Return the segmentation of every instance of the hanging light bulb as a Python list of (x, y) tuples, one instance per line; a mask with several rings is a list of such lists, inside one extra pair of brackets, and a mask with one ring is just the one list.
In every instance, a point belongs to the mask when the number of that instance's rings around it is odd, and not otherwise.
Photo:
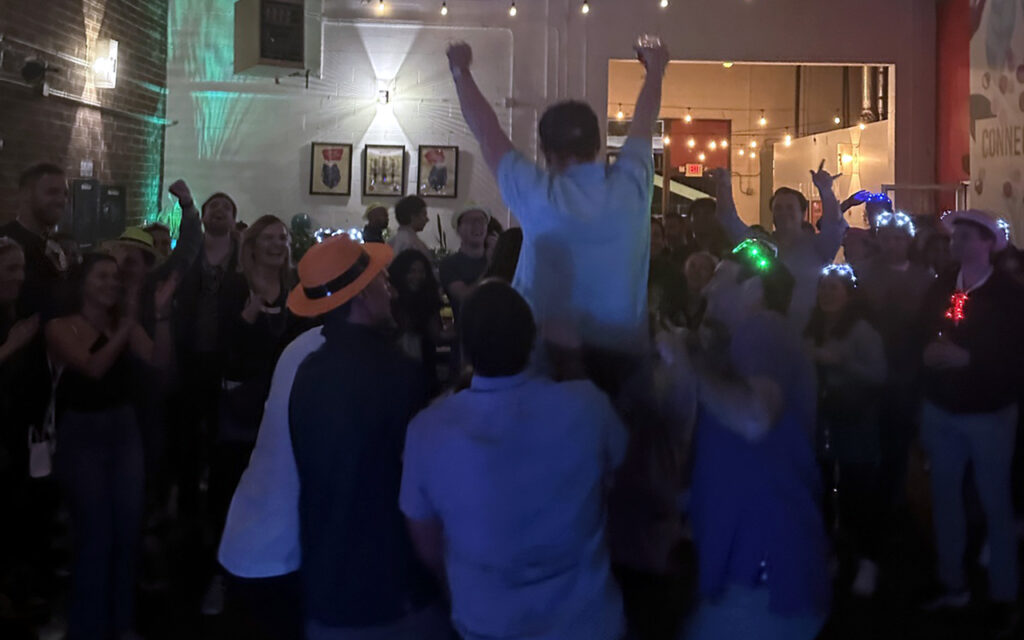
[(686, 124), (691, 124), (693, 119), (692, 115), (691, 110), (689, 107), (683, 119)]
[(385, 1), (383, 0), (379, 0), (376, 10), (378, 14), (383, 14), (385, 10)]
[(664, 9), (668, 7), (669, 5), (669, 0), (660, 0), (659, 6)]
[(759, 126), (764, 127), (766, 127), (768, 123), (764, 110), (762, 110), (761, 115), (758, 122)]
[(446, 2), (442, 3), (441, 11), (441, 15), (443, 16), (447, 16), (448, 14), (448, 8)]
[(784, 144), (787, 148), (788, 147), (792, 145), (792, 137), (790, 133), (789, 134), (789, 130), (787, 127), (786, 132), (784, 138)]
[(581, 13), (585, 15), (589, 13), (590, 11), (590, 7), (588, 1), (589, 0), (584, 0), (583, 4), (581, 8)]
[(717, 146), (718, 146), (716, 141), (713, 140), (709, 142), (708, 146), (709, 150), (713, 150), (711, 151), (717, 150)]
[(620, 102), (618, 110), (616, 114), (616, 118), (620, 121), (623, 120), (625, 115), (622, 109), (622, 106)]
[(669, 145), (671, 141), (670, 137), (667, 135), (666, 134), (663, 138), (663, 144), (665, 145)]
[(701, 152), (698, 157), (698, 159), (702, 162), (706, 160), (706, 156), (705, 153)]
[(738, 152), (738, 154), (742, 157), (746, 155), (746, 150), (741, 147)]
[(729, 144), (728, 140), (726, 139), (722, 139), (722, 140), (719, 144), (720, 147), (724, 149), (724, 148), (728, 148)]
[(689, 138), (687, 142), (687, 146), (692, 149), (695, 148), (696, 144), (696, 140), (692, 137), (690, 138)]
[(749, 155), (750, 159), (756, 159), (756, 154), (755, 152), (751, 152)]
[(512, 2), (508, 12), (510, 17), (514, 17), (516, 16), (518, 11), (517, 10), (515, 2)]
[(836, 114), (833, 119), (834, 124), (839, 125), (841, 124), (842, 120), (840, 116), (838, 111), (837, 110)]
[(749, 147), (752, 149), (756, 149), (758, 145), (756, 140), (751, 140), (749, 144)]
[(865, 123), (864, 122), (860, 122), (862, 123), (859, 123), (859, 129), (862, 131), (866, 129), (867, 128)]

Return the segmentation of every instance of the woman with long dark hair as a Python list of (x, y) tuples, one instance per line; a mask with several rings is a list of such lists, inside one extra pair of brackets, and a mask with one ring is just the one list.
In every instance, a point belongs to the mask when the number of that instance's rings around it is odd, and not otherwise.
[(846, 568), (857, 567), (852, 589), (855, 595), (870, 596), (875, 591), (883, 507), (880, 491), (881, 441), (879, 426), (879, 394), (887, 373), (884, 345), (881, 336), (866, 320), (866, 313), (857, 296), (857, 279), (850, 265), (831, 265), (826, 267), (819, 281), (817, 302), (805, 333), (818, 373), (818, 450), (827, 475), (838, 496), (832, 505), (841, 549), (845, 547)]
[(73, 272), (68, 284), (72, 298), (71, 313), (47, 323), (44, 333), (54, 366), (61, 372), (56, 389), (56, 420), (59, 448), (56, 458), (57, 471), (71, 508), (75, 541), (68, 637), (72, 640), (131, 636), (133, 623), (134, 579), (139, 544), (144, 488), (142, 439), (133, 405), (138, 394), (133, 373), (140, 362), (163, 368), (170, 360), (170, 308), (178, 278), (173, 275), (157, 287), (154, 297), (156, 328), (153, 340), (133, 316), (123, 314), (123, 291), (116, 260), (108, 255), (88, 254)]
[(437, 373), (436, 348), (441, 338), (441, 318), (440, 313), (442, 306), (438, 283), (434, 276), (429, 261), (417, 251), (406, 250), (396, 256), (389, 267), (390, 282), (396, 293), (392, 305), (394, 317), (398, 325), (399, 343), (402, 349), (408, 356), (421, 363), (425, 381), (432, 397), (440, 388)]

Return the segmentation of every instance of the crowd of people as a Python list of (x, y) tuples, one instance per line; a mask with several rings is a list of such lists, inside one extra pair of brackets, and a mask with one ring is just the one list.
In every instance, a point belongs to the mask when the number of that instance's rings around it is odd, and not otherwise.
[[(816, 638), (840, 594), (870, 599), (885, 575), (884, 549), (890, 521), (914, 499), (906, 489), (916, 441), (927, 454), (936, 562), (934, 593), (919, 595), (926, 608), (960, 609), (978, 600), (989, 604), (995, 630), (1015, 632), (1019, 577), (1012, 474), (1022, 386), (1014, 367), (1024, 352), (1024, 269), (1003, 225), (981, 210), (911, 219), (880, 194), (859, 193), (840, 203), (823, 163), (810, 174), (823, 208), (815, 227), (804, 194), (784, 186), (771, 197), (772, 231), (746, 226), (736, 213), (729, 169), (711, 171), (716, 197), (694, 201), (686, 214), (651, 218), (654, 170), (651, 143), (668, 55), (660, 45), (637, 48), (647, 72), (627, 139), (612, 166), (596, 160), (602, 146), (597, 115), (583, 102), (563, 102), (548, 109), (538, 124), (544, 167), (515, 149), (473, 77), (471, 48), (454, 43), (447, 57), (466, 122), (520, 227), (504, 231), (486, 208), (472, 205), (451, 217), (460, 249), (439, 259), (419, 236), (430, 220), (426, 201), (409, 195), (393, 207), (398, 229), (390, 233), (388, 205), (368, 205), (362, 242), (343, 234), (322, 239), (292, 265), (289, 228), (279, 217), (265, 214), (240, 231), (238, 206), (225, 192), (197, 203), (184, 180), (169, 186), (182, 211), (178, 240), (162, 225), (136, 228), (85, 252), (55, 231), (67, 205), (67, 178), (59, 165), (37, 164), (22, 173), (18, 217), (0, 230), (0, 502), (8, 518), (0, 534), (0, 635), (17, 633), (16, 619), (45, 611), (59, 588), (52, 538), (63, 513), (73, 536), (66, 637), (81, 640), (138, 638), (134, 603), (138, 587), (158, 585), (167, 569), (152, 561), (166, 523), (199, 543), (204, 614), (227, 618), (227, 637), (290, 639), (647, 639)], [(970, 508), (984, 515), (989, 588), (972, 594), (965, 570)], [(864, 204), (866, 229), (850, 229), (846, 212)]]

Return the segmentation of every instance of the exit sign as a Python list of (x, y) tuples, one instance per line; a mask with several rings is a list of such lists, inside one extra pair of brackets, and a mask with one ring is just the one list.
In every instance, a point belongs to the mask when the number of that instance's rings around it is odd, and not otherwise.
[(689, 163), (685, 165), (685, 177), (702, 177), (704, 173), (704, 167), (702, 164), (694, 163)]

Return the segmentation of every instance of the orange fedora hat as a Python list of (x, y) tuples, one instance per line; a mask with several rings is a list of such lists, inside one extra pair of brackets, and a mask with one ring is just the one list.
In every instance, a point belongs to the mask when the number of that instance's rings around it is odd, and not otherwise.
[(328, 239), (311, 247), (303, 257), (298, 266), (299, 284), (290, 292), (287, 303), (289, 309), (297, 315), (305, 317), (319, 316), (339, 307), (350, 301), (369, 285), (378, 274), (388, 266), (394, 254), (389, 245), (374, 243), (363, 245), (342, 234)]

